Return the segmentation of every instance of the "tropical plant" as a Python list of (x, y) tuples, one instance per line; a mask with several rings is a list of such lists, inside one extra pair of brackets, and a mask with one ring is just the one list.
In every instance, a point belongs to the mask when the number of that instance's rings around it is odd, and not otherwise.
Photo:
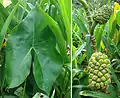
[[(73, 10), (72, 17), (72, 37), (73, 35), (72, 42), (73, 44), (72, 49), (73, 53), (72, 54), (72, 63), (73, 61), (72, 66), (73, 70), (72, 79), (73, 98), (104, 98), (102, 97), (111, 98), (116, 98), (120, 97), (120, 84), (119, 71), (120, 71), (119, 67), (120, 63), (119, 61), (120, 55), (120, 50), (119, 52), (120, 46), (120, 28), (119, 30), (120, 8), (119, 1), (115, 2), (111, 0), (74, 0), (72, 7), (73, 6), (72, 12)], [(106, 74), (106, 71), (107, 72), (107, 76), (110, 71), (109, 77), (102, 77), (100, 76)], [(102, 69), (102, 71), (101, 72), (98, 66), (100, 65)], [(110, 63), (108, 68), (106, 68), (108, 63)], [(105, 83), (101, 82), (101, 81), (105, 79)], [(102, 85), (104, 85), (105, 89), (102, 88)], [(112, 14), (110, 10), (114, 10)], [(107, 60), (103, 57), (108, 57)], [(101, 61), (108, 61), (107, 63)], [(104, 69), (110, 70), (108, 72)], [(107, 82), (107, 79), (111, 81)], [(110, 7), (105, 7), (105, 6), (109, 6)], [(107, 83), (109, 83), (108, 84), (104, 84)], [(109, 15), (111, 16), (106, 16)]]

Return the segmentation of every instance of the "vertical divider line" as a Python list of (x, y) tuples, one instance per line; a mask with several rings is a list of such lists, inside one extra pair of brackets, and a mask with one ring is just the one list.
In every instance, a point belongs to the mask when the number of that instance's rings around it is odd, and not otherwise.
[(69, 56), (71, 56), (70, 60), (71, 70), (71, 98), (72, 98), (72, 0), (71, 1), (71, 25), (70, 32), (71, 30), (70, 34), (71, 32), (70, 36), (71, 40), (71, 44), (70, 47), (71, 45), (70, 50), (71, 55)]

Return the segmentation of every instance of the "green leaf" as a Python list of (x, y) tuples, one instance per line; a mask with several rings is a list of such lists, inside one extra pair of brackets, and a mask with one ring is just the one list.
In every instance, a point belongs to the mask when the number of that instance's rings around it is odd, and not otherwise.
[[(19, 1), (22, 1), (20, 3), (21, 4), (20, 6), (21, 6), (21, 8), (20, 7), (18, 8), (18, 12), (17, 13), (18, 13), (18, 20), (19, 20), (19, 24), (22, 20), (26, 11), (28, 12), (28, 10), (27, 10), (27, 0), (19, 0)], [(21, 8), (22, 8), (22, 9)]]
[(40, 0), (42, 1), (38, 0), (37, 0), (39, 4), (40, 1), (40, 5), (42, 9), (45, 9), (46, 4), (49, 4), (51, 0)]
[(120, 84), (119, 80), (118, 80), (116, 75), (115, 72), (114, 68), (111, 68), (112, 76), (112, 77), (116, 83), (118, 88), (119, 93), (120, 91)]
[(120, 10), (117, 14), (116, 18), (118, 26), (119, 24), (120, 26)]
[[(8, 86), (11, 88), (15, 87), (19, 85), (25, 80), (28, 75), (30, 71), (31, 62), (31, 58), (33, 55), (34, 59), (34, 62), (33, 71), (36, 82), (39, 88), (49, 94), (53, 84), (58, 76), (63, 64), (63, 61), (60, 55), (56, 49), (56, 39), (53, 32), (51, 30), (48, 25), (49, 23), (44, 19), (46, 19), (43, 14), (39, 8), (36, 8), (32, 10), (20, 24), (16, 30), (17, 31), (14, 31), (8, 39), (8, 42), (6, 48), (7, 48), (6, 59), (7, 71), (7, 76)], [(34, 55), (32, 54), (31, 56), (31, 50), (34, 51)]]
[(1, 16), (0, 14), (0, 31), (3, 25), (4, 25), (4, 21), (2, 17)]
[(103, 29), (104, 26), (102, 25), (103, 26), (98, 26), (94, 33), (95, 35), (96, 43), (96, 47), (99, 52), (101, 48), (100, 45), (100, 44), (103, 32), (104, 32)]
[[(8, 95), (4, 95), (4, 96), (4, 98), (19, 98), (16, 96)], [(0, 96), (0, 98), (2, 98), (3, 96)]]
[(71, 5), (72, 1), (68, 0), (64, 0), (65, 6), (69, 20), (70, 22), (71, 20)]
[(110, 92), (112, 97), (115, 98), (117, 98), (118, 95), (116, 94), (119, 92), (116, 92), (116, 88), (114, 87), (110, 84), (108, 88), (108, 92)]
[(4, 86), (5, 78), (5, 47), (2, 47), (0, 50), (0, 87), (2, 88)]
[(90, 38), (90, 35), (87, 34), (86, 37), (86, 48), (87, 60), (89, 60), (93, 52), (92, 45)]
[(5, 22), (5, 25), (4, 23), (2, 30), (1, 28), (0, 37), (0, 45), (1, 47), (4, 40), (4, 38), (7, 32), (7, 30), (12, 19), (14, 14), (18, 7), (19, 3), (18, 2), (10, 14)]
[(14, 4), (17, 4), (18, 2), (18, 0), (12, 0), (10, 1)]
[[(61, 57), (58, 53), (55, 48), (56, 41), (52, 38), (50, 29), (44, 28), (47, 30), (41, 31), (43, 32), (42, 35), (44, 35), (44, 36), (41, 36), (40, 38), (40, 35), (36, 34), (35, 38), (36, 38), (35, 42), (36, 44), (34, 45), (35, 57), (34, 75), (36, 82), (38, 86), (38, 87), (47, 92), (48, 95), (50, 91), (54, 82), (58, 76), (60, 71), (61, 71), (62, 66), (62, 62)], [(48, 38), (45, 41), (45, 38), (43, 37), (47, 35)], [(44, 40), (42, 40), (43, 38)]]
[(5, 21), (8, 16), (8, 11), (7, 11), (5, 7), (4, 9), (4, 7), (0, 2), (0, 12), (3, 19), (4, 19)]
[(84, 48), (85, 47), (85, 43), (81, 45), (78, 49), (73, 55), (72, 57), (72, 61), (79, 55)]
[(84, 15), (82, 14), (84, 13), (82, 9), (80, 9), (76, 11), (75, 9), (73, 16), (72, 14), (73, 17), (73, 20), (78, 26), (80, 30), (80, 32), (84, 34), (84, 37), (86, 33), (87, 35), (88, 31), (87, 26), (84, 24), (86, 24)]
[(3, 4), (3, 0), (0, 0), (0, 3)]
[[(70, 37), (71, 33), (70, 35), (71, 29), (70, 27), (72, 26), (70, 26), (71, 24), (71, 22), (70, 18), (68, 18), (72, 16), (70, 15), (71, 11), (70, 12), (71, 9), (70, 4), (71, 6), (71, 2), (68, 0), (57, 0), (60, 6), (60, 10), (64, 24), (66, 29), (65, 32), (67, 36), (67, 44), (71, 45), (70, 44)], [(68, 5), (70, 6), (67, 6)], [(69, 16), (69, 17), (68, 17), (68, 16)]]
[(84, 85), (75, 85), (73, 86), (71, 87), (73, 88), (75, 88), (84, 89), (82, 88), (86, 89), (87, 88), (88, 90), (88, 86)]
[[(64, 58), (65, 59), (66, 54), (65, 56), (66, 53), (66, 48), (65, 41), (60, 28), (56, 21), (55, 21), (47, 14), (39, 7), (40, 10), (44, 16), (44, 17), (46, 20), (50, 28), (54, 34), (57, 40), (58, 45), (60, 49), (60, 52)], [(69, 35), (69, 37), (70, 37), (70, 36)]]
[(88, 31), (87, 30), (83, 22), (80, 20), (76, 18), (75, 21), (80, 29), (80, 32), (84, 33), (82, 34), (87, 34)]
[(62, 92), (67, 93), (70, 89), (71, 83), (70, 79), (71, 81), (71, 75), (70, 68), (68, 66), (64, 66), (61, 71), (60, 75), (58, 76), (56, 80), (55, 85), (57, 85), (57, 87), (55, 89), (59, 88), (58, 87), (58, 85), (60, 89), (59, 92)]
[(106, 94), (101, 92), (89, 91), (81, 91), (79, 94), (83, 96), (86, 96), (98, 98), (113, 98), (110, 94)]
[(117, 23), (116, 19), (112, 25), (112, 29), (110, 33), (109, 34), (110, 38), (113, 39), (115, 33), (116, 35), (117, 31), (117, 27), (116, 29)]
[[(13, 88), (18, 86), (22, 83), (23, 83), (26, 78), (29, 74), (30, 73), (31, 57), (31, 50), (29, 45), (23, 44), (24, 42), (24, 40), (20, 42), (19, 44), (17, 40), (18, 40), (17, 38), (11, 36), (11, 39), (10, 37), (8, 41), (10, 42), (7, 45), (6, 50), (7, 48), (6, 53), (6, 65), (7, 69), (6, 70), (7, 80), (8, 86), (9, 88)], [(18, 34), (19, 40), (19, 41), (23, 38), (19, 37), (19, 35)], [(22, 46), (25, 46), (29, 48), (25, 48)]]

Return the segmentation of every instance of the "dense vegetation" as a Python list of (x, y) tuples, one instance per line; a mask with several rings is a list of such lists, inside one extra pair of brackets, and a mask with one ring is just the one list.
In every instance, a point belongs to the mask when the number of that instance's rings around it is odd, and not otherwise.
[[(73, 98), (120, 98), (120, 0), (72, 0), (72, 5), (71, 4), (71, 0), (0, 0), (0, 98), (70, 98), (72, 93), (72, 97)], [(71, 66), (72, 68), (72, 78), (71, 75)], [(71, 83), (72, 85), (72, 92), (71, 91)], [(71, 12), (71, 5), (73, 10)]]
[(70, 98), (71, 92), (70, 83), (71, 85), (70, 56), (70, 45), (71, 41), (70, 37), (71, 27), (70, 29), (71, 21), (71, 2), (68, 0), (12, 0), (9, 2), (6, 0), (0, 0), (0, 48), (1, 46), (0, 53), (0, 98), (50, 98)]
[(73, 98), (116, 98), (120, 97), (120, 25), (120, 7), (119, 2), (114, 2), (114, 0), (73, 0), (72, 9), (72, 45), (72, 75), (72, 90)]

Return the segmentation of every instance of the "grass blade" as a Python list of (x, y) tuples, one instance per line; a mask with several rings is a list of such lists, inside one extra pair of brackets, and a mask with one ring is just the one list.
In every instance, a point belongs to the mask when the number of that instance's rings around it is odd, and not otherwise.
[(12, 19), (14, 14), (18, 7), (19, 3), (17, 3), (12, 11), (5, 22), (2, 29), (1, 28), (0, 37), (0, 45), (1, 47), (4, 40), (4, 38), (7, 32), (7, 30)]

